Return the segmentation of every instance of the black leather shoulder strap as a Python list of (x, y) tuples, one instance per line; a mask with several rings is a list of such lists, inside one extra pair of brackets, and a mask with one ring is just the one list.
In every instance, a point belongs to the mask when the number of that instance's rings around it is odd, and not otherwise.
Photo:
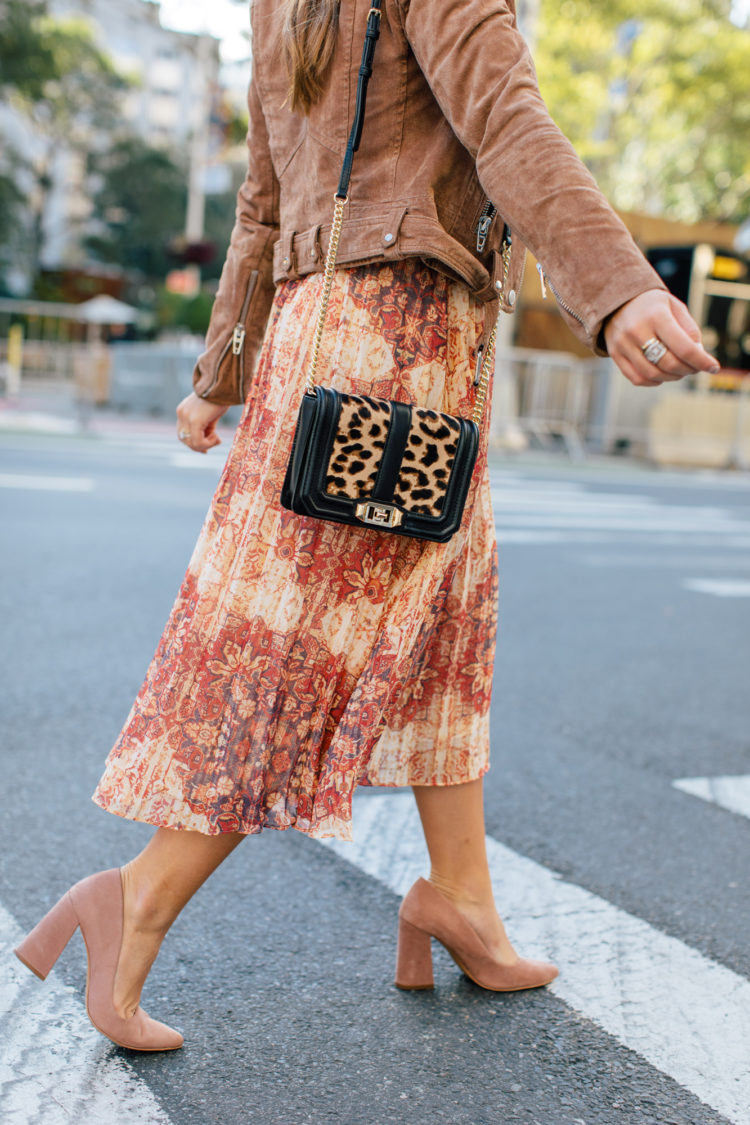
[(380, 32), (381, 0), (371, 0), (361, 62), (359, 70), (354, 117), (348, 141), (336, 195), (337, 199), (346, 199), (350, 180), (354, 154), (360, 145), (365, 110), (367, 87), (371, 74), (375, 48)]

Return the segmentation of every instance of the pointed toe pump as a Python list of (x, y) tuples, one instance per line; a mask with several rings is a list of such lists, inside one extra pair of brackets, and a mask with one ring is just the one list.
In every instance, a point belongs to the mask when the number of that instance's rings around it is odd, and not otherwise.
[(476, 984), (490, 991), (507, 992), (539, 987), (548, 984), (558, 976), (558, 969), (549, 963), (518, 958), (514, 963), (506, 964), (492, 957), (479, 934), (455, 906), (425, 879), (418, 879), (402, 902), (399, 914), (398, 946), (395, 985), (403, 990), (425, 990), (434, 988), (431, 943), (433, 937), (441, 943), (465, 975)]
[(21, 962), (41, 979), (45, 979), (76, 930), (80, 928), (86, 946), (88, 961), (86, 996), (87, 1013), (95, 1028), (119, 1046), (140, 1051), (172, 1050), (183, 1046), (183, 1036), (168, 1026), (152, 1019), (139, 1006), (133, 1016), (124, 1019), (116, 1012), (112, 1000), (114, 982), (122, 939), (124, 907), (120, 870), (116, 868), (95, 874), (75, 884), (44, 917), (14, 951)]

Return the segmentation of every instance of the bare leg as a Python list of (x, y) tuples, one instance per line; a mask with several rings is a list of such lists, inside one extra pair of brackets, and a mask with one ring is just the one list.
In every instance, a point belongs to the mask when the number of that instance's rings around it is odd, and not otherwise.
[(113, 1003), (118, 1014), (126, 1018), (132, 1015), (138, 1006), (143, 985), (168, 929), (191, 897), (234, 848), (245, 838), (244, 834), (232, 833), (210, 836), (201, 833), (162, 828), (157, 830), (144, 850), (122, 869), (124, 908), (123, 938), (114, 985)]
[(431, 863), (430, 882), (455, 905), (474, 927), (495, 957), (505, 963), (512, 964), (518, 959), (495, 907), (486, 852), (482, 778), (472, 782), (449, 786), (413, 786)]

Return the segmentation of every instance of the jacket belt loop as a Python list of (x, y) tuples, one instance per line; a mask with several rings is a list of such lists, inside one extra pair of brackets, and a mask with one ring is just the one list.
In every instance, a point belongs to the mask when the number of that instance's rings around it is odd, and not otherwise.
[(310, 233), (310, 244), (308, 252), (308, 262), (318, 262), (324, 257), (320, 238), (321, 224), (318, 224)]
[(296, 259), (294, 245), (296, 235), (295, 231), (283, 233), (281, 237), (282, 261), (282, 266), (285, 271), (290, 277), (295, 276), (297, 272), (296, 265)]
[(500, 311), (502, 307), (500, 302), (496, 299), (490, 299), (484, 305), (484, 320), (482, 332), (476, 346), (484, 351), (488, 345), (490, 337), (495, 326)]
[(490, 274), (493, 294), (494, 298), (499, 300), (502, 310), (507, 313), (513, 313), (516, 296), (515, 291), (511, 289), (509, 293), (505, 293), (504, 284), (505, 268), (502, 253), (497, 250), (491, 250)]
[(490, 275), (493, 292), (496, 298), (502, 299), (503, 266), (502, 255), (498, 250), (494, 249), (490, 252)]
[(383, 257), (388, 258), (395, 258), (399, 256), (399, 250), (398, 246), (400, 230), (404, 217), (408, 209), (406, 205), (400, 204), (388, 210), (382, 230), (381, 243), (383, 250)]

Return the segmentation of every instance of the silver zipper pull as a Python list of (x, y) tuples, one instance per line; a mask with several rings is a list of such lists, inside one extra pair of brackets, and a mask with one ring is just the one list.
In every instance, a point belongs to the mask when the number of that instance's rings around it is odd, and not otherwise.
[(481, 344), (477, 347), (476, 358), (476, 366), (474, 380), (473, 382), (475, 387), (479, 384), (481, 376), (485, 348), (485, 344)]
[(489, 232), (495, 215), (485, 215), (480, 220), (477, 229), (477, 236), (476, 247), (478, 253), (484, 250)]
[(232, 339), (232, 354), (238, 356), (242, 353), (246, 332), (245, 328), (242, 324), (238, 324), (234, 327)]
[(542, 297), (545, 301), (547, 298), (547, 290), (545, 276), (543, 267), (541, 263), (537, 262), (536, 268), (539, 274), (540, 281), (541, 287)]

